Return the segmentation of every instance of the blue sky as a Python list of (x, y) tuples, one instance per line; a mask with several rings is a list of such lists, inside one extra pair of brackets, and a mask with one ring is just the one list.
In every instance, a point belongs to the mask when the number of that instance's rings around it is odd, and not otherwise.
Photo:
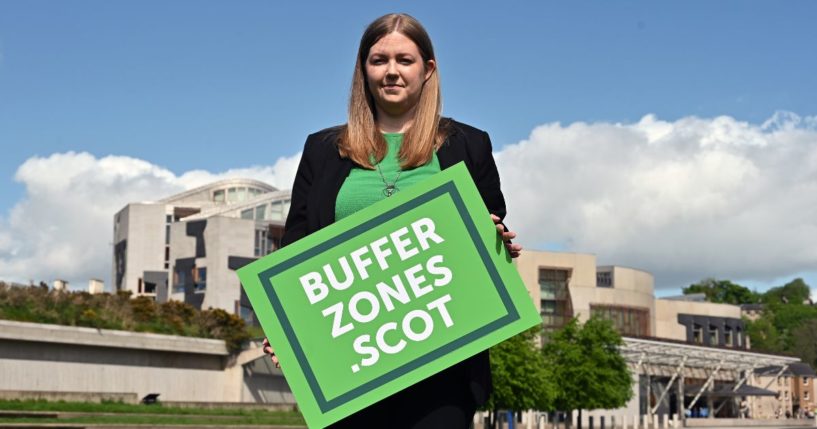
[[(530, 138), (533, 129), (542, 124), (605, 123), (636, 123), (649, 113), (668, 123), (689, 117), (714, 118), (725, 115), (739, 122), (760, 125), (781, 110), (806, 118), (817, 116), (817, 25), (817, 3), (805, 1), (577, 2), (383, 2), (157, 1), (7, 1), (0, 3), (0, 195), (0, 218), (8, 217), (13, 206), (31, 197), (15, 173), (28, 159), (69, 152), (87, 152), (98, 159), (112, 154), (137, 158), (180, 175), (195, 168), (213, 172), (273, 164), (277, 159), (298, 154), (307, 133), (343, 122), (357, 41), (367, 23), (383, 13), (402, 10), (415, 16), (426, 26), (435, 44), (443, 85), (445, 114), (488, 130), (498, 151)], [(790, 274), (772, 273), (746, 281), (761, 288)], [(554, 246), (571, 249), (571, 245), (556, 240)]]

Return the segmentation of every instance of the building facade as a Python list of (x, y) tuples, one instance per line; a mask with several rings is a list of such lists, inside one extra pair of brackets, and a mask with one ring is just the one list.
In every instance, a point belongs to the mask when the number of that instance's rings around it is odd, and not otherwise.
[(134, 403), (150, 393), (158, 393), (162, 402), (236, 402), (293, 405), (294, 399), (280, 369), (274, 367), (263, 352), (259, 341), (252, 342), (238, 353), (229, 354), (224, 341), (198, 338), (0, 320), (0, 397), (4, 392), (15, 399), (42, 397), (49, 398), (71, 398), (77, 401), (84, 401), (90, 398), (115, 398)]
[[(583, 321), (595, 315), (610, 320), (623, 337), (625, 344), (621, 351), (630, 364), (634, 382), (634, 397), (627, 406), (617, 410), (597, 410), (583, 413), (586, 425), (590, 417), (600, 418), (606, 416), (620, 422), (628, 418), (653, 418), (660, 415), (681, 418), (713, 417), (738, 418), (749, 408), (763, 401), (777, 401), (778, 391), (767, 389), (753, 376), (755, 368), (765, 365), (789, 366), (799, 359), (752, 352), (739, 306), (710, 303), (695, 295), (657, 299), (654, 295), (654, 279), (650, 273), (638, 269), (616, 266), (598, 266), (594, 255), (577, 253), (547, 252), (526, 250), (515, 262), (530, 295), (540, 312), (545, 333), (560, 327), (574, 315)], [(779, 398), (780, 405), (793, 409), (793, 390), (787, 387)]]
[(162, 302), (172, 299), (186, 302), (198, 308), (220, 308), (251, 320), (253, 316), (234, 270), (278, 248), (290, 202), (290, 191), (281, 191), (263, 182), (247, 179), (227, 179), (200, 187), (153, 202), (129, 203), (114, 216), (113, 282), (115, 291), (129, 291), (135, 296), (148, 296)]

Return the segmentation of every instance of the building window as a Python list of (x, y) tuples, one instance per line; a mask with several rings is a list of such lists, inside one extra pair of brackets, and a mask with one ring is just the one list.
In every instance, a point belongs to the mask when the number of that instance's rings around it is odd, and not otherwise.
[(649, 309), (623, 306), (603, 305), (591, 304), (590, 309), (591, 317), (595, 316), (607, 320), (611, 321), (616, 330), (623, 335), (638, 336), (650, 336), (649, 328), (650, 322)]
[(731, 327), (727, 326), (726, 325), (724, 332), (724, 341), (726, 346), (728, 347), (732, 347), (734, 346), (733, 341), (733, 332)]
[(200, 293), (206, 291), (207, 273), (206, 267), (199, 267), (194, 269), (194, 293)]
[(714, 325), (710, 325), (709, 328), (709, 344), (713, 346), (719, 345), (718, 340), (718, 330), (716, 326)]
[(144, 293), (153, 294), (157, 293), (156, 292), (156, 285), (155, 283), (145, 282), (144, 285)]
[(255, 230), (254, 245), (254, 256), (259, 257), (264, 256), (272, 252), (274, 249), (272, 245), (273, 243), (271, 239), (272, 238), (268, 236), (268, 232), (266, 229)]
[(569, 271), (561, 269), (539, 269), (539, 275), (540, 297), (540, 313), (543, 323), (543, 329), (549, 331), (562, 327), (571, 316), (568, 292)]
[(597, 272), (596, 277), (597, 283), (597, 287), (605, 287), (609, 288), (613, 287), (613, 272)]
[(187, 286), (189, 275), (190, 273), (186, 270), (179, 270), (174, 266), (173, 278), (173, 282), (172, 293), (184, 293), (186, 284)]
[(804, 400), (809, 400), (810, 398), (809, 391), (805, 390), (803, 396), (804, 396)]
[(227, 190), (227, 203), (231, 203), (236, 201), (237, 200), (236, 195), (237, 193), (236, 188), (232, 187)]
[(225, 191), (223, 190), (216, 190), (213, 195), (213, 201), (217, 203), (221, 203), (225, 202)]
[(247, 196), (247, 188), (241, 187), (243, 188), (238, 188), (237, 197), (239, 202), (240, 201), (245, 201)]
[(267, 206), (265, 205), (260, 205), (262, 206), (257, 206), (255, 210), (255, 219), (258, 220), (264, 220), (265, 218), (265, 211)]
[(240, 216), (241, 218), (242, 219), (253, 219), (253, 209), (247, 209), (242, 211), (241, 212)]
[(803, 377), (802, 381), (804, 386), (808, 386), (809, 384), (809, 377)]
[(703, 330), (701, 326), (699, 325), (694, 325), (693, 328), (693, 343), (699, 344), (703, 344)]

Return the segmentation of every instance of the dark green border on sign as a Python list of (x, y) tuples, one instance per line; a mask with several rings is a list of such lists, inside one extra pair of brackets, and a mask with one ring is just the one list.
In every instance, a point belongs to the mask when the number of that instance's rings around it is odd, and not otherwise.
[[(448, 354), (493, 332), (521, 318), (520, 317), (492, 260), (488, 249), (482, 241), (475, 225), (468, 212), (460, 194), (453, 181), (449, 181), (411, 200), (364, 223), (332, 238), (306, 251), (260, 273), (259, 278), (287, 338), (298, 360), (319, 407), (321, 412), (325, 413), (436, 359)], [(505, 315), (479, 328), (395, 369), (334, 398), (327, 400), (304, 353), (289, 319), (271, 282), (272, 277), (353, 238), (370, 229), (407, 212), (423, 204), (446, 194), (451, 197), (459, 214), (506, 309)]]

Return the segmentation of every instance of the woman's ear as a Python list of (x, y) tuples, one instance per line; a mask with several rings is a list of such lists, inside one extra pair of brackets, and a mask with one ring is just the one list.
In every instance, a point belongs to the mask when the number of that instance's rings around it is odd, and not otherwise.
[(424, 81), (427, 81), (431, 76), (436, 69), (436, 62), (433, 60), (427, 60), (425, 64), (425, 77)]

